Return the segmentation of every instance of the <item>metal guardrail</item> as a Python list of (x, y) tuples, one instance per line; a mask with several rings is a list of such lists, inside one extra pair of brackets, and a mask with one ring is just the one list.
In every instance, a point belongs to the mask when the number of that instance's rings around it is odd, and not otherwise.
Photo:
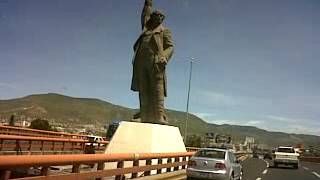
[(305, 162), (309, 162), (320, 163), (320, 157), (301, 157), (300, 160)]
[(199, 150), (200, 149), (202, 148), (194, 147), (186, 147), (186, 150), (189, 152), (195, 152)]
[(47, 131), (43, 130), (39, 130), (27, 128), (18, 127), (10, 126), (6, 126), (0, 125), (0, 134), (14, 135), (25, 136), (29, 136), (48, 137), (66, 138), (83, 139), (87, 139), (88, 136), (86, 135), (77, 134), (73, 134), (61, 132)]
[(19, 136), (13, 135), (0, 135), (0, 154), (4, 154), (1, 152), (11, 151), (16, 152), (17, 155), (23, 153), (21, 152), (25, 152), (28, 154), (32, 154), (32, 152), (37, 151), (43, 154), (47, 151), (51, 152), (51, 154), (57, 151), (69, 151), (73, 152), (77, 150), (84, 152), (87, 147), (86, 145), (92, 145), (95, 150), (104, 150), (109, 142), (108, 141), (104, 141), (90, 142), (89, 140), (79, 139), (54, 138), (44, 137)]
[[(100, 179), (104, 177), (113, 177), (117, 180), (123, 179), (125, 175), (131, 178), (136, 178), (140, 175), (146, 176), (150, 176), (152, 170), (156, 171), (156, 174), (160, 174), (166, 172), (176, 171), (180, 169), (186, 169), (187, 161), (195, 152), (182, 152), (180, 153), (161, 153), (119, 154), (96, 154), (74, 155), (38, 155), (30, 156), (26, 155), (18, 156), (0, 156), (0, 179), (6, 180), (10, 179), (11, 170), (12, 171), (17, 168), (41, 167), (41, 172), (40, 176), (30, 177), (25, 177), (20, 179), (27, 180), (49, 180), (57, 179), (61, 180), (74, 179), (84, 179), (93, 178)], [(51, 175), (50, 174), (49, 166), (57, 166), (68, 165), (72, 165), (72, 173)], [(97, 163), (97, 170), (86, 172), (81, 172), (80, 166), (84, 164), (94, 164)], [(109, 164), (112, 163), (116, 163), (116, 168), (105, 169), (105, 163)], [(131, 166), (124, 166), (129, 163)]]

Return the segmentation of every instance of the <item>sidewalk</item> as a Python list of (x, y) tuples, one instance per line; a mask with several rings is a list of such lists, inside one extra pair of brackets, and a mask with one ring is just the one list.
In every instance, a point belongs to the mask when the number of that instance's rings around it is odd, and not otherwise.
[(168, 179), (175, 180), (181, 180), (186, 179), (186, 170), (179, 170), (177, 171), (166, 173), (155, 175), (148, 176), (144, 177), (136, 178), (136, 180), (164, 180)]

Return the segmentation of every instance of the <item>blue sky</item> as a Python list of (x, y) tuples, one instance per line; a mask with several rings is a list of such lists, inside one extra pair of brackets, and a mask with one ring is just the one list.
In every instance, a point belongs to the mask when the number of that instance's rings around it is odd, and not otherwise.
[[(320, 65), (320, 1), (316, 0), (258, 0), (154, 0), (155, 8), (163, 10), (166, 15), (165, 25), (171, 29), (175, 43), (175, 53), (168, 66), (168, 97), (166, 101), (166, 108), (183, 111), (186, 109), (188, 79), (191, 57), (197, 58), (193, 68), (189, 111), (208, 121), (217, 124), (251, 125), (269, 130), (320, 135), (320, 73), (319, 69)], [(143, 0), (95, 0), (91, 1), (79, 0), (0, 0), (0, 99), (9, 99), (34, 94), (53, 92), (75, 97), (98, 98), (116, 104), (132, 108), (138, 108), (138, 95), (130, 90), (132, 67), (131, 62), (133, 53), (132, 46), (140, 32), (140, 16)]]

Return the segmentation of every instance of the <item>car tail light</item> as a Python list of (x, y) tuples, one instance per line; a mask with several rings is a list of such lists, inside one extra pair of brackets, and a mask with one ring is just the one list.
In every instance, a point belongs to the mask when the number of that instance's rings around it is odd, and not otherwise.
[(196, 166), (196, 161), (193, 160), (189, 160), (188, 163), (188, 167)]
[(224, 163), (216, 163), (214, 167), (216, 169), (222, 170), (226, 169), (226, 167)]

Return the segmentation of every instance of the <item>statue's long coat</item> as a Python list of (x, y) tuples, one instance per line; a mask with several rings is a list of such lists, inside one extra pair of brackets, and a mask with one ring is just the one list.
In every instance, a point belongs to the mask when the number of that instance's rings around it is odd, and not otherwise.
[[(156, 64), (157, 60), (161, 57), (164, 57), (169, 61), (173, 53), (173, 43), (172, 36), (170, 30), (163, 26), (164, 25), (160, 25), (155, 29), (153, 30), (152, 37), (150, 43), (154, 43), (157, 45), (155, 46), (150, 46), (152, 47), (156, 47), (156, 49), (153, 49), (155, 53), (153, 59), (152, 59)], [(152, 10), (152, 2), (150, 1), (146, 1), (142, 14), (142, 27), (143, 31), (142, 33), (137, 40), (134, 45), (133, 69), (133, 74), (132, 79), (131, 90), (135, 91), (139, 91), (139, 81), (140, 81), (137, 75), (137, 63), (134, 63), (138, 61), (136, 56), (140, 46), (142, 37), (147, 30), (145, 26), (150, 17)], [(165, 69), (161, 75), (163, 76), (164, 80), (164, 94), (166, 97), (167, 93), (167, 83)]]

